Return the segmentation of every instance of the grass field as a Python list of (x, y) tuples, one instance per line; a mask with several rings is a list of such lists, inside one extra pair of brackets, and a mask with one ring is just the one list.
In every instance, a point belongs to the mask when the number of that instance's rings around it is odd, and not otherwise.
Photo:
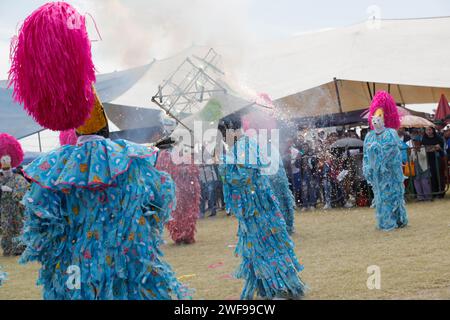
[[(450, 299), (450, 198), (430, 203), (412, 203), (407, 206), (411, 224), (408, 228), (388, 233), (376, 230), (373, 210), (367, 209), (320, 211), (296, 214), (296, 233), (293, 237), (296, 244), (296, 253), (306, 268), (300, 275), (310, 288), (307, 299)], [(242, 282), (230, 277), (240, 261), (233, 254), (236, 241), (237, 221), (222, 214), (217, 217), (199, 221), (198, 226), (197, 244), (185, 246), (174, 246), (170, 240), (163, 248), (167, 259), (172, 265), (180, 279), (196, 290), (194, 299), (239, 299)], [(24, 266), (17, 264), (17, 259), (0, 257), (0, 264), (9, 274), (9, 279), (0, 289), (0, 299), (41, 299), (40, 289), (35, 285), (39, 267), (36, 263)], [(369, 290), (366, 285), (368, 277), (367, 268), (373, 265), (379, 266), (381, 271), (381, 290)]]

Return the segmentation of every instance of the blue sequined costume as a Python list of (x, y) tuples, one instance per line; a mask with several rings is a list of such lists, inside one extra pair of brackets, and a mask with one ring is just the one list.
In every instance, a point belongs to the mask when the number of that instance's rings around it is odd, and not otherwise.
[(253, 299), (255, 294), (266, 299), (272, 299), (277, 297), (292, 298), (300, 298), (304, 296), (306, 287), (300, 278), (298, 273), (303, 270), (303, 266), (298, 262), (294, 249), (294, 244), (288, 234), (283, 216), (267, 175), (261, 173), (262, 165), (256, 141), (244, 136), (232, 147), (232, 151), (225, 154), (220, 170), (224, 185), (224, 195), (226, 206), (237, 218), (239, 222), (238, 235), (239, 239), (235, 254), (242, 256), (242, 262), (236, 274), (237, 278), (245, 279), (245, 283), (241, 297), (243, 299)]
[(294, 231), (295, 207), (295, 199), (289, 187), (289, 183), (283, 163), (277, 151), (272, 154), (278, 157), (279, 161), (279, 167), (276, 173), (277, 174), (269, 175), (270, 182), (274, 193), (278, 201), (279, 206), (285, 220), (288, 233), (291, 235)]
[[(169, 175), (158, 171), (154, 167), (157, 157), (157, 151), (121, 140), (114, 141), (102, 139), (75, 146), (65, 146), (34, 161), (25, 171), (26, 176), (34, 182), (23, 200), (26, 210), (26, 220), (23, 238), (28, 247), (21, 258), (21, 262), (37, 261), (42, 264), (37, 285), (42, 285), (44, 298), (50, 300), (134, 300), (147, 299), (158, 300), (187, 298), (187, 291), (177, 280), (170, 266), (162, 260), (161, 244), (163, 228), (175, 206), (175, 187)], [(75, 276), (79, 278), (80, 288), (70, 285), (77, 282)]]
[(364, 175), (373, 189), (374, 195), (374, 202), (376, 209), (377, 228), (388, 231), (408, 225), (408, 218), (405, 206), (404, 195), (404, 177), (402, 169), (402, 163), (401, 142), (395, 129), (386, 128), (382, 133), (378, 134), (374, 131), (369, 132), (365, 139), (364, 146), (364, 163), (363, 167)]

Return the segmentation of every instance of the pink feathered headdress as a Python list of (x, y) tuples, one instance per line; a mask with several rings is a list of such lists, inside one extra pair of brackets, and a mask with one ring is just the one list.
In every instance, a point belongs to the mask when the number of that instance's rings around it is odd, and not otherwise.
[(70, 145), (75, 146), (77, 143), (78, 138), (76, 134), (75, 129), (72, 129), (68, 130), (60, 132), (59, 139), (61, 147), (62, 146)]
[(393, 97), (388, 93), (384, 91), (379, 91), (373, 99), (370, 107), (368, 120), (371, 129), (374, 130), (372, 123), (372, 118), (377, 109), (381, 108), (384, 112), (384, 120), (386, 128), (391, 128), (397, 130), (400, 128), (400, 118), (397, 106)]
[(21, 28), (18, 36), (13, 39), (11, 46), (11, 68), (9, 72), (9, 85), (14, 87), (14, 99), (24, 106), (25, 110), (43, 127), (56, 131), (62, 131), (83, 125), (90, 115), (94, 102), (93, 85), (96, 79), (94, 66), (91, 53), (91, 43), (89, 39), (85, 23), (85, 17), (81, 15), (70, 5), (64, 2), (52, 2), (44, 5), (27, 17)]
[(20, 143), (17, 140), (17, 139), (10, 135), (5, 133), (0, 133), (0, 158), (7, 155), (11, 158), (11, 166), (14, 168), (18, 167), (23, 161), (24, 157), (24, 153)]

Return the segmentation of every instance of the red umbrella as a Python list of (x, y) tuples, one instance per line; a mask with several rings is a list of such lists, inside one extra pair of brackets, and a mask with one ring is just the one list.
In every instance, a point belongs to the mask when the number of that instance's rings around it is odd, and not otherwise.
[(445, 123), (447, 123), (449, 122), (450, 112), (450, 107), (446, 98), (444, 94), (442, 94), (441, 97), (435, 116), (435, 121), (441, 121)]

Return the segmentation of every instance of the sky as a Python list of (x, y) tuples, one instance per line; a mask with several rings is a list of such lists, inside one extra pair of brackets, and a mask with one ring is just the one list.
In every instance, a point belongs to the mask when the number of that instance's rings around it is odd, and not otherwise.
[[(81, 12), (92, 16), (87, 22), (91, 40), (99, 39), (99, 32), (103, 40), (93, 42), (93, 56), (98, 72), (103, 73), (123, 69), (148, 63), (154, 58), (160, 59), (168, 57), (193, 44), (206, 45), (232, 44), (237, 45), (252, 42), (261, 42), (286, 38), (308, 32), (351, 25), (365, 21), (373, 16), (384, 19), (415, 18), (441, 16), (450, 16), (450, 1), (446, 0), (314, 0), (133, 0), (70, 0), (69, 2)], [(10, 41), (25, 18), (39, 6), (47, 2), (40, 0), (0, 0), (0, 79), (6, 79), (9, 68), (9, 47)], [(37, 149), (36, 137), (27, 140), (28, 148)], [(44, 138), (50, 141), (51, 146), (57, 146), (57, 138), (53, 136)]]

